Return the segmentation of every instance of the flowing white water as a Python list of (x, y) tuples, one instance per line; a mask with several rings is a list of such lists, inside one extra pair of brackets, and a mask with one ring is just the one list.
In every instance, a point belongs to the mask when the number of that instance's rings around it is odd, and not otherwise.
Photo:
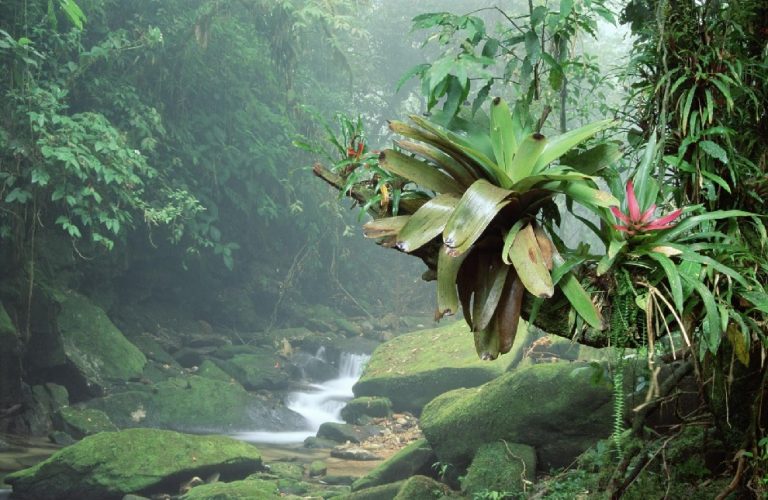
[[(340, 357), (338, 377), (319, 384), (310, 384), (307, 390), (290, 393), (286, 399), (286, 406), (304, 417), (307, 422), (306, 430), (281, 432), (271, 431), (258, 431), (239, 433), (235, 437), (244, 441), (275, 444), (286, 444), (303, 442), (307, 437), (314, 436), (322, 423), (329, 422), (341, 422), (340, 413), (347, 401), (353, 398), (352, 388), (361, 375), (364, 367), (370, 356), (363, 354), (342, 353)], [(324, 350), (322, 346), (315, 357), (323, 359)]]

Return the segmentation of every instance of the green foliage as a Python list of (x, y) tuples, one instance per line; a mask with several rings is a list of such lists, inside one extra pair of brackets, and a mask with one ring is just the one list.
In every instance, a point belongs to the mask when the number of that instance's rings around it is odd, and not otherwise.
[[(430, 111), (442, 100), (442, 111), (449, 117), (455, 116), (472, 92), (472, 81), (478, 82), (472, 109), (473, 114), (479, 109), (491, 93), (500, 92), (499, 86), (510, 86), (516, 96), (526, 104), (541, 100), (547, 105), (561, 107), (560, 132), (566, 131), (565, 108), (575, 96), (569, 96), (569, 88), (579, 90), (579, 85), (569, 85), (570, 80), (577, 82), (594, 78), (598, 71), (589, 56), (572, 53), (571, 44), (585, 33), (595, 37), (598, 17), (614, 23), (614, 16), (603, 1), (581, 2), (564, 0), (555, 6), (529, 4), (526, 12), (508, 12), (496, 7), (485, 8), (463, 15), (444, 12), (422, 14), (412, 19), (413, 30), (432, 30), (424, 45), (435, 40), (442, 52), (434, 61), (417, 65), (402, 77), (399, 85), (417, 75), (421, 81), (421, 90)], [(501, 27), (497, 33), (490, 32), (482, 15), (494, 16)]]

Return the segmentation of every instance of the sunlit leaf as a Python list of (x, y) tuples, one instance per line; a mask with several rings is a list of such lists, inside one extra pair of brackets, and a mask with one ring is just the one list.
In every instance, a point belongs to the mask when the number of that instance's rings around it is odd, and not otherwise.
[(464, 253), (480, 236), (503, 207), (509, 203), (510, 191), (495, 186), (484, 180), (478, 180), (467, 189), (447, 223), (443, 235), (444, 244), (455, 254)]
[(505, 100), (496, 97), (491, 104), (490, 136), (497, 164), (509, 174), (509, 167), (514, 157), (518, 147), (513, 127), (511, 112)]
[(447, 221), (459, 202), (459, 198), (455, 195), (443, 194), (435, 197), (420, 207), (409, 219), (399, 232), (396, 245), (401, 251), (411, 252), (424, 245), (443, 232)]
[(437, 193), (460, 193), (462, 190), (460, 185), (453, 179), (427, 163), (405, 155), (397, 151), (391, 149), (387, 149), (380, 154), (379, 161), (380, 166), (392, 174), (397, 175), (415, 183), (419, 186), (428, 189)]
[(534, 166), (545, 148), (547, 144), (547, 139), (542, 134), (534, 133), (524, 138), (519, 145), (515, 155), (511, 162), (507, 167), (506, 171), (512, 181), (517, 182), (529, 176), (534, 171)]
[(603, 120), (586, 125), (558, 136), (549, 138), (547, 144), (537, 159), (532, 171), (534, 174), (542, 171), (548, 164), (562, 156), (577, 145), (601, 131), (615, 125), (614, 120)]
[(554, 289), (551, 277), (545, 263), (532, 227), (529, 223), (519, 231), (510, 249), (509, 257), (520, 279), (528, 291), (536, 297), (549, 298), (553, 295)]

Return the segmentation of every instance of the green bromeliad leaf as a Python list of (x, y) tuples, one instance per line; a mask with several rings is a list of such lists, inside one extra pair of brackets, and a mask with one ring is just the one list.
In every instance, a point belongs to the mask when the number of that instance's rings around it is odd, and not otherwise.
[(520, 144), (517, 151), (507, 169), (506, 172), (513, 182), (517, 182), (531, 175), (536, 164), (547, 145), (547, 138), (541, 134), (535, 133), (524, 138)]
[(408, 215), (404, 216), (399, 216), (377, 219), (369, 222), (363, 225), (363, 233), (366, 238), (379, 238), (391, 236), (396, 236), (403, 228), (411, 216)]
[(443, 235), (444, 242), (452, 254), (458, 255), (467, 251), (477, 240), (494, 219), (501, 209), (510, 202), (511, 191), (501, 188), (481, 179), (472, 184), (463, 195), (447, 223)]
[(397, 151), (391, 149), (387, 149), (382, 152), (379, 158), (379, 163), (382, 168), (393, 174), (404, 178), (422, 187), (438, 193), (460, 193), (464, 190), (457, 181), (427, 163), (405, 155)]
[(456, 282), (461, 265), (470, 252), (466, 252), (460, 255), (449, 254), (449, 250), (446, 246), (442, 246), (438, 254), (437, 277), (437, 319), (446, 315), (452, 315), (457, 312), (459, 305), (459, 297)]
[(430, 145), (411, 141), (394, 141), (401, 149), (417, 155), (432, 162), (451, 176), (465, 188), (469, 186), (478, 178), (474, 171), (464, 165), (454, 158)]
[(550, 298), (554, 293), (553, 282), (535, 235), (532, 225), (528, 224), (518, 232), (511, 246), (509, 253), (509, 258), (525, 288), (533, 295), (540, 298)]
[(539, 156), (533, 169), (533, 174), (538, 173), (544, 170), (548, 164), (562, 156), (580, 143), (600, 132), (616, 124), (613, 120), (604, 120), (589, 124), (561, 135), (552, 138), (547, 142), (546, 146)]
[(518, 148), (517, 138), (515, 134), (511, 112), (506, 102), (502, 99), (498, 97), (492, 101), (491, 108), (490, 133), (492, 146), (497, 163), (505, 172), (510, 173), (510, 166), (513, 159)]
[(410, 218), (398, 233), (396, 247), (405, 252), (411, 252), (421, 247), (443, 232), (447, 222), (459, 202), (459, 197), (451, 194), (440, 194), (420, 207)]
[(582, 152), (575, 151), (571, 151), (563, 155), (560, 159), (560, 164), (569, 166), (579, 172), (589, 175), (594, 175), (617, 161), (621, 156), (621, 150), (618, 144), (614, 143), (607, 143), (605, 144), (600, 144)]

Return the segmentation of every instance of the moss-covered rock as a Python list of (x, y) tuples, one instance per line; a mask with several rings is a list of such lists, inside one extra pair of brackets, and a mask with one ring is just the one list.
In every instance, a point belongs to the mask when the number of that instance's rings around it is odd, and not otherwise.
[(322, 476), (326, 474), (327, 470), (327, 465), (325, 461), (319, 460), (315, 460), (310, 463), (308, 473), (309, 476), (312, 477)]
[(381, 345), (375, 350), (362, 376), (353, 389), (355, 396), (382, 396), (390, 399), (395, 410), (419, 413), (425, 404), (444, 392), (461, 387), (475, 387), (496, 378), (505, 371), (510, 358), (503, 356), (491, 363), (478, 359), (469, 328), (464, 321), (457, 321), (441, 327), (414, 332), (403, 335)]
[(359, 424), (363, 423), (364, 417), (378, 417), (376, 418), (388, 417), (392, 415), (392, 403), (388, 398), (382, 397), (361, 397), (350, 400), (341, 411), (341, 416), (344, 421), (351, 424)]
[(409, 478), (409, 477), (420, 474), (429, 474), (432, 464), (437, 460), (434, 452), (426, 439), (420, 439), (410, 444), (391, 457), (364, 476), (353, 483), (352, 490), (356, 491)]
[(89, 435), (107, 431), (117, 431), (118, 429), (105, 413), (99, 410), (67, 406), (60, 409), (54, 414), (53, 419), (54, 429), (65, 432), (76, 439), (81, 439)]
[(436, 398), (425, 407), (420, 420), (421, 427), (440, 460), (458, 467), (466, 467), (481, 445), (502, 439), (511, 442), (527, 444), (537, 449), (541, 468), (564, 467), (597, 440), (610, 434), (612, 426), (612, 390), (606, 381), (596, 382), (595, 370), (602, 372), (602, 367), (583, 363), (539, 364), (508, 373), (480, 387), (451, 391)]
[(395, 498), (404, 482), (403, 480), (398, 482), (372, 487), (354, 492), (347, 496), (341, 497), (345, 500), (391, 500)]
[(461, 481), (462, 490), (466, 493), (473, 496), (479, 494), (483, 491), (497, 491), (516, 495), (525, 492), (525, 482), (532, 482), (536, 471), (536, 453), (533, 447), (520, 444), (499, 441), (483, 445), (478, 449), (466, 474)]
[(287, 388), (289, 379), (282, 366), (280, 359), (272, 349), (263, 349), (259, 353), (251, 354), (237, 354), (226, 360), (215, 360), (217, 366), (249, 390), (257, 390), (261, 389), (278, 390)]
[(270, 481), (259, 479), (247, 479), (225, 483), (221, 482), (210, 484), (201, 485), (191, 489), (188, 493), (182, 496), (180, 500), (249, 500), (258, 499), (269, 500), (282, 498), (275, 481)]
[(213, 379), (225, 382), (229, 382), (233, 379), (229, 374), (225, 372), (220, 368), (216, 364), (209, 360), (204, 360), (200, 365), (198, 370), (197, 375), (204, 377)]
[(147, 360), (138, 348), (128, 341), (107, 316), (105, 312), (82, 295), (69, 291), (64, 292), (47, 290), (48, 298), (59, 309), (55, 320), (34, 333), (30, 342), (35, 354), (29, 361), (29, 369), (51, 379), (55, 379), (65, 385), (75, 400), (101, 395), (114, 382), (140, 378)]
[(352, 443), (359, 443), (371, 437), (380, 433), (380, 429), (374, 426), (361, 426), (331, 422), (326, 422), (321, 425), (317, 433), (318, 438), (330, 439), (339, 443), (351, 442)]
[(175, 360), (154, 337), (146, 333), (130, 338), (130, 340), (148, 359), (172, 366), (179, 366)]
[(7, 475), (5, 481), (13, 486), (14, 496), (21, 498), (67, 498), (108, 500), (121, 498), (124, 494), (133, 493), (146, 495), (157, 492), (175, 492), (184, 479), (194, 476), (204, 477), (214, 472), (220, 473), (223, 480), (242, 478), (262, 467), (260, 452), (254, 446), (224, 436), (196, 436), (167, 431), (148, 429), (133, 429), (117, 432), (106, 432), (87, 437), (72, 446), (62, 449), (46, 460), (33, 467)]
[(280, 478), (287, 479), (301, 480), (304, 475), (304, 467), (301, 463), (295, 462), (273, 462), (268, 465), (270, 473)]
[(164, 428), (192, 432), (228, 432), (248, 430), (256, 428), (268, 430), (298, 430), (306, 426), (303, 417), (286, 408), (279, 399), (266, 400), (247, 392), (238, 384), (197, 376), (173, 378), (150, 387), (119, 393), (89, 401), (84, 406), (104, 411), (119, 428), (136, 427)]
[(450, 496), (451, 490), (444, 484), (440, 483), (429, 477), (421, 475), (416, 475), (406, 480), (401, 486), (397, 494), (393, 500), (435, 500)]

